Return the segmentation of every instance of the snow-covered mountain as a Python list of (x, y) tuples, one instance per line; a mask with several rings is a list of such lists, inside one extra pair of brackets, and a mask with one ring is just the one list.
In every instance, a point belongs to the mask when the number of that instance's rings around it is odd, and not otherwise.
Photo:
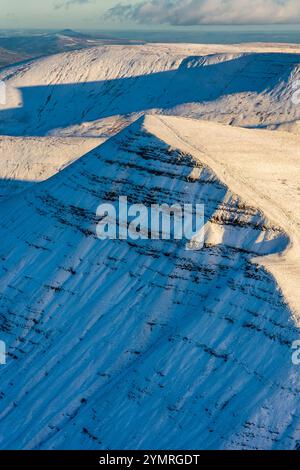
[[(299, 339), (297, 294), (299, 274), (299, 136), (287, 133), (245, 129), (175, 117), (150, 116), (140, 119), (47, 180), (36, 184), (25, 191), (1, 202), (0, 301), (1, 338), (8, 346), (8, 362), (0, 370), (0, 447), (33, 449), (194, 448), (298, 448), (300, 441), (299, 371), (291, 359), (293, 340)], [(204, 249), (188, 252), (181, 241), (143, 240), (99, 240), (96, 236), (96, 208), (102, 202), (116, 203), (119, 195), (126, 195), (131, 203), (205, 203), (206, 229)], [(150, 105), (152, 99), (139, 76), (143, 65), (149, 71), (149, 60), (153, 61), (153, 71), (163, 62), (177, 71), (173, 74), (174, 91), (184, 78), (183, 67), (188, 75), (210, 67), (205, 61), (215, 59), (191, 59), (191, 69), (162, 51), (161, 58), (147, 57), (132, 66), (137, 75), (127, 88), (129, 104), (133, 87), (136, 98), (131, 107)], [(38, 96), (50, 97), (47, 104), (28, 119), (27, 132), (32, 131), (35, 121), (37, 133), (44, 133), (65, 118), (56, 114), (65, 95), (53, 85), (37, 92)], [(107, 96), (107, 114), (121, 113), (120, 88), (102, 85), (102, 97)], [(87, 110), (86, 118), (105, 111), (91, 90), (90, 102), (95, 107)], [(19, 73), (42, 74), (42, 61), (12, 76), (17, 83)], [(294, 56), (283, 61), (277, 69), (283, 77), (295, 61)], [(102, 80), (110, 72), (103, 65), (106, 52), (101, 50)], [(91, 68), (81, 76), (87, 83), (95, 79)], [(79, 103), (74, 93), (74, 122)], [(270, 72), (274, 90), (280, 81)], [(116, 64), (120, 74), (126, 75), (121, 62)], [(144, 102), (139, 102), (136, 94), (139, 87)], [(76, 74), (76, 65), (68, 67)]]
[[(28, 187), (28, 183), (45, 179), (95, 145), (93, 138), (104, 140), (115, 134), (145, 113), (168, 114), (222, 122), (245, 127), (267, 127), (287, 130), (299, 135), (299, 108), (293, 99), (299, 91), (299, 46), (287, 45), (181, 45), (149, 45), (139, 46), (116, 46), (92, 48), (48, 57), (0, 70), (0, 80), (5, 80), (7, 103), (0, 106), (0, 135), (10, 136), (0, 140), (0, 196)], [(75, 136), (80, 137), (80, 141), (73, 140)], [(51, 151), (56, 148), (55, 155)]]
[(88, 139), (72, 137), (57, 137), (53, 136), (45, 137), (14, 137), (0, 136), (0, 198), (9, 196), (28, 188), (31, 184), (48, 178), (56, 173), (71, 162), (82, 156), (90, 150), (102, 143), (103, 139)]
[(25, 54), (23, 54), (4, 49), (0, 45), (0, 67), (2, 67), (16, 63), (26, 59), (27, 58)]
[(119, 46), (101, 47), (55, 55), (0, 71), (0, 80), (5, 80), (8, 88), (7, 108), (0, 110), (0, 134), (13, 135), (43, 136), (50, 134), (61, 134), (102, 137), (106, 138), (145, 113), (156, 113), (212, 120), (247, 127), (258, 127), (292, 125), (300, 118), (300, 108), (293, 103), (294, 86), (300, 79), (299, 47), (243, 46), (142, 45), (138, 46)]

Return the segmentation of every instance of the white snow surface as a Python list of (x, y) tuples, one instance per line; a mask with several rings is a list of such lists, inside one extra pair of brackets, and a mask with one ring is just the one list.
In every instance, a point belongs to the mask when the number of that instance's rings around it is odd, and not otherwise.
[(7, 105), (0, 110), (0, 134), (38, 136), (66, 134), (107, 138), (141, 115), (155, 113), (210, 120), (246, 127), (264, 127), (295, 126), (300, 117), (300, 107), (293, 104), (292, 97), (296, 90), (294, 86), (300, 79), (300, 47), (288, 45), (231, 45), (227, 46), (178, 44), (172, 45), (151, 44), (139, 46), (105, 46), (51, 56), (0, 71), (0, 80), (5, 80), (7, 87)]
[(48, 178), (53, 175), (72, 162), (103, 142), (104, 139), (90, 139), (71, 137), (14, 137), (0, 136), (0, 198), (9, 196), (28, 188), (31, 184)]
[[(299, 339), (300, 217), (299, 131), (300, 109), (292, 100), (300, 75), (300, 46), (255, 44), (231, 45), (150, 44), (141, 46), (105, 46), (51, 56), (0, 70), (0, 77), (7, 85), (7, 105), (0, 107), (0, 339), (8, 345), (7, 365), (0, 366), (0, 449), (181, 449), (300, 449), (300, 368), (292, 364), (292, 342)], [(96, 207), (103, 202), (117, 204), (119, 195), (127, 195), (130, 203), (203, 203), (205, 207), (205, 245), (201, 251), (185, 251), (185, 242), (150, 240), (99, 240), (96, 236)]]
[[(37, 183), (21, 193), (1, 202), (1, 279), (1, 338), (8, 344), (8, 362), (0, 370), (0, 448), (5, 449), (119, 449), (142, 448), (269, 449), (298, 448), (300, 439), (299, 371), (291, 359), (293, 341), (299, 338), (295, 277), (299, 272), (299, 137), (290, 133), (243, 129), (177, 117), (149, 116), (140, 119), (46, 181)], [(99, 240), (96, 236), (96, 208), (100, 202), (116, 202), (120, 194), (127, 195), (130, 202), (146, 203), (196, 202), (205, 204), (207, 238), (201, 251), (187, 251), (181, 241), (139, 240)]]

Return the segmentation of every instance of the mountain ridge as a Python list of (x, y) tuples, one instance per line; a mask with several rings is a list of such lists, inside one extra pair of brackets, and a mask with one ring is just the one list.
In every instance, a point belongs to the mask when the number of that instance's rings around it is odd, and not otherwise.
[[(0, 447), (33, 449), (180, 448), (293, 449), (299, 446), (299, 380), (291, 360), (291, 345), (299, 333), (293, 314), (273, 277), (252, 257), (284, 250), (291, 242), (280, 226), (269, 220), (262, 211), (234, 192), (223, 182), (230, 165), (218, 175), (220, 162), (216, 151), (214, 166), (209, 165), (205, 151), (197, 152), (176, 137), (179, 128), (184, 141), (192, 142), (189, 132), (207, 147), (222, 145), (224, 134), (239, 138), (239, 152), (249, 145), (248, 139), (260, 132), (179, 118), (150, 116), (140, 119), (54, 176), (0, 203), (3, 214), (0, 225), (3, 242), (1, 249), (1, 336), (8, 344), (8, 365), (1, 367), (0, 404), (1, 433)], [(95, 230), (97, 205), (103, 201), (115, 204), (120, 194), (127, 195), (130, 202), (149, 203), (196, 202), (205, 204), (206, 223), (211, 225), (204, 248), (198, 252), (186, 251), (181, 242), (157, 240), (97, 240)], [(281, 138), (291, 150), (298, 139), (294, 135), (290, 144), (286, 133), (276, 133), (278, 140), (271, 149), (280, 148)], [(274, 140), (272, 134), (264, 130), (261, 139)], [(213, 127), (215, 132), (209, 143), (205, 137)], [(228, 229), (232, 237), (225, 237)]]
[(0, 79), (5, 80), (7, 87), (8, 101), (6, 106), (0, 110), (0, 132), (5, 135), (71, 135), (107, 138), (143, 114), (163, 114), (218, 121), (228, 124), (244, 127), (293, 127), (300, 117), (299, 107), (293, 103), (294, 86), (300, 77), (300, 53), (290, 53), (268, 52), (263, 48), (255, 52), (255, 47), (227, 47), (227, 52), (215, 53), (213, 47), (196, 46), (184, 48), (175, 45), (167, 46), (144, 45), (140, 46), (105, 46), (51, 56), (17, 67), (4, 70), (0, 73)]

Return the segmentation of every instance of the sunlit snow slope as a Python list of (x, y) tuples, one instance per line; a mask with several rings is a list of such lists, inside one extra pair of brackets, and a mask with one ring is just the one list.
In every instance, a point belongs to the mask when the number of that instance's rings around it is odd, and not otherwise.
[(14, 137), (0, 136), (0, 197), (8, 197), (28, 188), (31, 184), (48, 178), (56, 173), (71, 162), (75, 160), (102, 143), (103, 139), (92, 139), (64, 137)]
[[(299, 93), (299, 79), (300, 47), (296, 45), (257, 44), (231, 45), (150, 44), (139, 46), (103, 46), (46, 57), (0, 70), (0, 79), (6, 83), (6, 105), (0, 104), (0, 195), (6, 197), (26, 188), (33, 182), (45, 179), (82, 155), (95, 145), (93, 138), (105, 140), (145, 113), (182, 116), (221, 122), (237, 126), (264, 127), (287, 130), (299, 135), (299, 125), (300, 107), (294, 99)], [(87, 140), (67, 140), (76, 137)]]
[(249, 127), (291, 125), (300, 119), (300, 108), (291, 101), (300, 76), (300, 62), (299, 47), (240, 46), (157, 45), (100, 47), (56, 55), (2, 70), (0, 76), (7, 84), (7, 106), (0, 109), (0, 134), (39, 136), (51, 134), (60, 134), (108, 137), (138, 116), (145, 113), (167, 114), (220, 121), (226, 123)]
[[(236, 129), (184, 119), (151, 117), (139, 120), (56, 175), (1, 203), (1, 280), (1, 337), (8, 345), (8, 364), (0, 368), (0, 448), (52, 449), (71, 448), (95, 449), (118, 448), (281, 448), (296, 449), (300, 442), (300, 376), (291, 359), (291, 342), (299, 337), (294, 308), (281, 290), (279, 281), (261, 263), (263, 258), (284, 256), (291, 250), (297, 235), (293, 219), (289, 219), (293, 229), (271, 212), (268, 200), (257, 185), (258, 196), (252, 199), (245, 177), (253, 168), (238, 175), (233, 161), (224, 159), (226, 164), (222, 166), (217, 151), (214, 160), (206, 149), (205, 135), (207, 131), (217, 146), (228, 130), (228, 138), (237, 139)], [(129, 202), (150, 203), (193, 202), (204, 203), (207, 229), (205, 247), (199, 251), (186, 251), (184, 242), (149, 240), (98, 240), (95, 234), (97, 205), (102, 202), (116, 203), (119, 195), (128, 195)], [(256, 138), (257, 130), (244, 130), (238, 137), (241, 152), (251, 149), (248, 142)], [(276, 175), (270, 161), (265, 159), (266, 180), (275, 181)], [(277, 150), (291, 136), (278, 132)], [(298, 198), (292, 168), (290, 191)]]

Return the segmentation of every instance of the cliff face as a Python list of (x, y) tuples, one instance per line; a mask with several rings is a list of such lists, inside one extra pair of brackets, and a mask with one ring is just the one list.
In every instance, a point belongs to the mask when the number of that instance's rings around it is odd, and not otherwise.
[[(51, 178), (1, 203), (1, 338), (8, 346), (8, 364), (1, 367), (0, 398), (1, 448), (82, 448), (86, 449), (113, 448), (297, 448), (300, 439), (299, 408), (300, 375), (291, 360), (291, 344), (299, 335), (293, 308), (275, 276), (263, 264), (264, 257), (285, 257), (296, 239), (295, 231), (289, 232), (283, 220), (278, 220), (257, 197), (251, 205), (247, 185), (237, 179), (233, 164), (227, 162), (226, 170), (207, 151), (208, 142), (201, 138), (204, 124), (184, 119), (150, 117), (138, 121)], [(205, 205), (205, 245), (200, 251), (186, 251), (183, 241), (143, 240), (99, 240), (96, 236), (96, 207), (103, 202), (117, 203), (119, 195), (127, 196), (129, 203), (197, 203)], [(257, 131), (245, 131), (239, 137), (241, 155), (248, 146), (246, 137)], [(225, 128), (217, 126), (207, 131), (215, 143)]]

